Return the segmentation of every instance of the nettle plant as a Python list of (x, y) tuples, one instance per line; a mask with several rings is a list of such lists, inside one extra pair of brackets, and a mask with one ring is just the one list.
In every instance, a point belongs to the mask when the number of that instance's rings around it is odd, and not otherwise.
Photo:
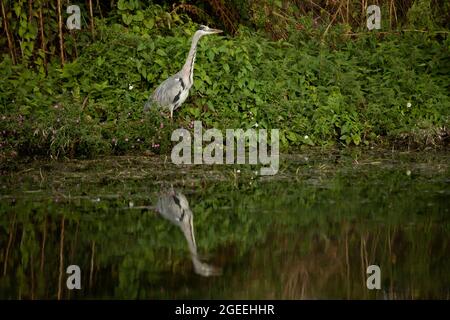
[(158, 5), (144, 5), (138, 0), (119, 0), (117, 3), (117, 13), (121, 18), (124, 25), (131, 28), (134, 33), (142, 34), (142, 35), (158, 33), (162, 29), (166, 29), (170, 30), (180, 24), (190, 21), (190, 19), (185, 15), (180, 15), (173, 11), (169, 13), (162, 7)]

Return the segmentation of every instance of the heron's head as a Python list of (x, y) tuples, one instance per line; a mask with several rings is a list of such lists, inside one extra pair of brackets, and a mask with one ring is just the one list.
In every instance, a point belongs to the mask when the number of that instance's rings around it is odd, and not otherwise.
[(201, 35), (207, 35), (220, 33), (224, 32), (222, 30), (210, 28), (209, 27), (204, 25), (200, 25), (200, 27), (198, 31)]

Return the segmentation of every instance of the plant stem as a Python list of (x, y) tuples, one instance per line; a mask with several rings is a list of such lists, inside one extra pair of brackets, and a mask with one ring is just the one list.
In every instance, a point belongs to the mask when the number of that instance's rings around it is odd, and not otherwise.
[(41, 42), (41, 47), (43, 54), (43, 62), (45, 70), (46, 73), (47, 71), (47, 65), (46, 46), (44, 28), (44, 23), (42, 9), (42, 5), (40, 2), (39, 13), (39, 23)]
[(64, 46), (62, 21), (61, 4), (61, 0), (57, 0), (58, 19), (59, 35), (60, 55), (61, 62), (61, 66), (64, 66), (65, 61), (64, 54)]
[(89, 0), (89, 4), (90, 20), (90, 24), (92, 36), (94, 41), (95, 41), (95, 35), (94, 22), (93, 7), (92, 0)]
[(16, 59), (15, 55), (14, 44), (12, 39), (12, 35), (10, 33), (5, 7), (3, 1), (4, 0), (0, 0), (0, 3), (2, 12), (2, 16), (4, 23), (5, 32), (7, 37), (8, 46), (13, 64), (15, 65), (16, 63)]

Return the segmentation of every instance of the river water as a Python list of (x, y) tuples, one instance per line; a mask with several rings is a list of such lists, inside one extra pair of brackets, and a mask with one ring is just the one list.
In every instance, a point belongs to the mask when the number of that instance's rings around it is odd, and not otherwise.
[[(114, 157), (91, 160), (9, 162), (2, 164), (0, 218), (0, 299), (7, 299), (182, 299), (407, 299), (450, 299), (450, 154), (446, 152), (383, 152), (352, 150), (339, 152), (321, 152), (282, 156), (279, 173), (272, 177), (260, 177), (253, 166), (174, 166), (167, 157)], [(175, 191), (184, 195), (193, 214), (193, 226), (197, 253), (193, 254), (187, 237), (180, 227), (163, 218), (155, 211), (160, 197)], [(66, 284), (69, 275), (66, 270), (69, 265), (79, 265), (81, 289), (69, 290)], [(380, 289), (369, 289), (367, 268), (372, 265), (379, 266)], [(215, 272), (200, 272), (199, 264)]]

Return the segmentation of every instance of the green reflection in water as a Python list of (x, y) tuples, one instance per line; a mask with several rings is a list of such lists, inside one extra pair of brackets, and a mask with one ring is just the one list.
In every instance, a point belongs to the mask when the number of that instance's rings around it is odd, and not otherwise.
[[(116, 158), (97, 160), (3, 165), (0, 213), (0, 298), (44, 299), (91, 298), (145, 299), (152, 298), (298, 299), (305, 298), (378, 298), (429, 298), (450, 299), (450, 278), (449, 155), (441, 154), (388, 154), (384, 155), (340, 154), (283, 157), (280, 173), (274, 177), (259, 177), (254, 175), (255, 168), (238, 167), (174, 167), (166, 159), (140, 158)], [(156, 204), (160, 191), (170, 185), (180, 189), (188, 200), (194, 216), (196, 245), (200, 259), (222, 268), (222, 276), (202, 277), (194, 272), (188, 244), (180, 229), (151, 210)], [(65, 268), (72, 264), (80, 265), (82, 272), (82, 290), (67, 291)], [(372, 264), (381, 266), (382, 290), (367, 290), (366, 285), (366, 267)]]

